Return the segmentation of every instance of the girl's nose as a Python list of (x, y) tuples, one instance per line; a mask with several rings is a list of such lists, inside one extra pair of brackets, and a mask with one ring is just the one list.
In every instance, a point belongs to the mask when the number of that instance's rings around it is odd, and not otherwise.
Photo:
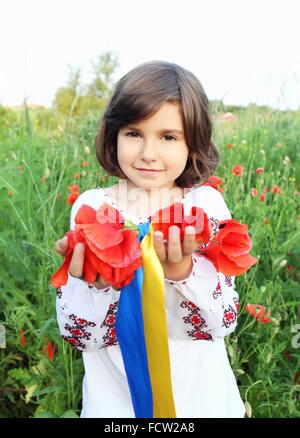
[(149, 142), (144, 141), (141, 151), (141, 158), (146, 161), (152, 161), (157, 159), (158, 157), (157, 149), (155, 143), (156, 142), (152, 142), (148, 141)]

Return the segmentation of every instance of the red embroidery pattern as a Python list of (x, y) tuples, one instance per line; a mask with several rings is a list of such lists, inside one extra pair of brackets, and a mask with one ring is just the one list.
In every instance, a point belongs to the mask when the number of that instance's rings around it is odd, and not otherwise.
[(219, 220), (212, 217), (210, 218), (209, 219), (209, 224), (212, 229), (213, 229), (215, 235), (219, 230)]
[(87, 327), (94, 327), (97, 325), (93, 322), (90, 322), (84, 319), (80, 318), (73, 314), (68, 316), (71, 321), (73, 321), (73, 325), (67, 324), (63, 327), (71, 334), (68, 336), (63, 335), (62, 337), (78, 350), (87, 348), (81, 341), (84, 339), (89, 340), (92, 334), (84, 329)]
[(107, 329), (106, 333), (105, 334), (102, 338), (104, 342), (104, 344), (100, 347), (102, 348), (113, 345), (117, 345), (117, 341), (115, 325), (116, 317), (117, 317), (118, 301), (115, 302), (111, 304), (110, 303), (109, 309), (105, 318), (105, 319), (101, 325), (101, 328), (106, 327)]
[(208, 333), (202, 330), (207, 327), (207, 323), (206, 325), (204, 318), (200, 315), (200, 309), (196, 305), (189, 301), (184, 301), (180, 303), (180, 307), (188, 310), (188, 314), (182, 318), (185, 323), (192, 325), (192, 329), (187, 331), (188, 336), (195, 340), (212, 340), (212, 336)]
[(214, 299), (216, 299), (223, 294), (222, 293), (220, 282), (221, 281), (218, 281), (216, 288), (212, 294)]
[[(209, 219), (208, 217), (209, 224), (212, 229), (214, 233), (214, 236), (219, 230), (219, 220), (212, 217), (210, 217)], [(201, 246), (201, 247), (196, 249), (195, 253), (198, 254), (199, 254), (210, 244), (208, 243)]]
[(230, 325), (235, 323), (237, 319), (237, 312), (230, 304), (229, 307), (224, 310), (223, 317), (223, 322), (222, 327), (224, 327), (228, 328)]
[(233, 300), (236, 308), (236, 313), (238, 313), (240, 307), (239, 300), (238, 298), (234, 297), (233, 296)]

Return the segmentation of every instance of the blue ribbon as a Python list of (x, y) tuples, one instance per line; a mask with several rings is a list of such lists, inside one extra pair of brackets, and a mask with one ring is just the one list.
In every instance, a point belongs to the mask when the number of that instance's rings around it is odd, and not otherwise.
[[(134, 277), (131, 283), (121, 289), (116, 322), (115, 326), (117, 338), (121, 351), (131, 396), (133, 406), (136, 418), (153, 418), (153, 402), (152, 391), (149, 372), (147, 354), (144, 333), (142, 306), (142, 289), (144, 274), (142, 265), (139, 269), (134, 272)], [(149, 231), (150, 223), (146, 222), (138, 225), (139, 231), (138, 239), (140, 243), (143, 238)]]

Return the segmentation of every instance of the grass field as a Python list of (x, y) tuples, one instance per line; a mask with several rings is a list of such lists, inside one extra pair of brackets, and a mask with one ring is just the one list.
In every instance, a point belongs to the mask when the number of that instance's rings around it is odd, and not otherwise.
[[(33, 111), (18, 114), (18, 120), (3, 121), (0, 136), (0, 206), (0, 318), (2, 341), (0, 352), (0, 417), (20, 418), (35, 417), (78, 417), (80, 412), (81, 388), (83, 369), (81, 354), (61, 339), (56, 322), (55, 307), (56, 290), (50, 285), (49, 279), (62, 263), (61, 256), (54, 253), (54, 242), (68, 230), (71, 205), (67, 203), (69, 193), (68, 186), (78, 184), (81, 192), (91, 188), (110, 185), (118, 179), (113, 177), (107, 178), (94, 159), (93, 145), (99, 117), (93, 115), (78, 120), (69, 119), (57, 127), (50, 116), (41, 123)], [(300, 339), (299, 287), (300, 245), (300, 133), (299, 112), (282, 112), (250, 107), (236, 112), (236, 118), (223, 120), (215, 113), (215, 140), (221, 152), (222, 160), (215, 174), (223, 179), (223, 195), (234, 218), (248, 225), (253, 244), (251, 254), (260, 260), (248, 272), (235, 280), (240, 297), (240, 308), (237, 330), (226, 338), (229, 356), (248, 415), (252, 417), (300, 417), (300, 362), (299, 357)], [(262, 324), (245, 310), (248, 303), (264, 306), (271, 322)], [(243, 166), (240, 174), (231, 173), (235, 165)]]

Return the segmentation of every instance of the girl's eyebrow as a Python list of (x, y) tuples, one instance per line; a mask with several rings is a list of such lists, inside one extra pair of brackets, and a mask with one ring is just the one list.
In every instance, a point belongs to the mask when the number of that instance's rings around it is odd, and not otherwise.
[[(171, 132), (183, 135), (183, 131), (176, 129), (171, 128), (169, 129), (165, 129), (158, 131), (158, 134), (162, 134), (171, 133)], [(142, 130), (136, 127), (132, 126), (124, 126), (123, 129), (133, 130), (135, 131), (142, 132)]]

